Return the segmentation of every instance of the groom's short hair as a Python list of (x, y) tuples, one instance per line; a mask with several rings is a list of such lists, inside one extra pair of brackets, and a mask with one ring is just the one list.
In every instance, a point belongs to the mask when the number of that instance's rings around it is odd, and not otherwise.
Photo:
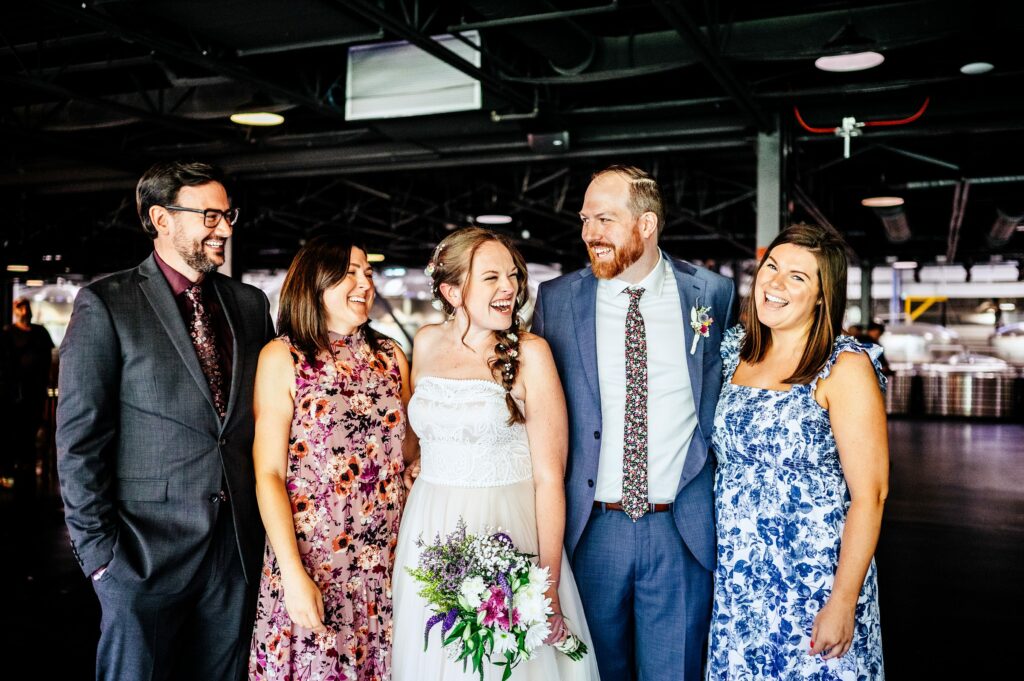
[(615, 164), (593, 174), (592, 181), (603, 175), (611, 173), (617, 174), (625, 178), (630, 183), (629, 208), (635, 219), (646, 212), (653, 212), (657, 218), (658, 235), (660, 236), (664, 228), (665, 222), (664, 205), (658, 182), (645, 171), (635, 166)]

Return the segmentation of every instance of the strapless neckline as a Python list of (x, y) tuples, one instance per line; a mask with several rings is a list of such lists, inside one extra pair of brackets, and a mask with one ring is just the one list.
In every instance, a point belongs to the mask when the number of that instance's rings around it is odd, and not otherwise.
[(502, 393), (506, 391), (503, 386), (492, 380), (472, 378), (455, 378), (430, 375), (419, 377), (418, 383), (429, 380), (437, 381), (443, 383), (473, 385), (486, 385), (491, 386)]

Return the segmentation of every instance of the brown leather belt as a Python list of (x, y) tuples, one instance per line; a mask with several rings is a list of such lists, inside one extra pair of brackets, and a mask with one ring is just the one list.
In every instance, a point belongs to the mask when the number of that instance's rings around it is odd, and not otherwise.
[[(594, 507), (603, 510), (611, 510), (622, 511), (624, 510), (620, 502), (604, 502), (594, 501)], [(673, 508), (671, 503), (648, 503), (648, 512), (662, 512), (669, 511)]]

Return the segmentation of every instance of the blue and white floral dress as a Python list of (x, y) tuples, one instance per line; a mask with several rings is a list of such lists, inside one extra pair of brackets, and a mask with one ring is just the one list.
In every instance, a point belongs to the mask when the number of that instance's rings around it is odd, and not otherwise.
[(715, 416), (712, 443), (718, 462), (715, 482), (718, 562), (714, 582), (714, 599), (708, 659), (708, 681), (770, 679), (793, 681), (872, 681), (884, 678), (875, 563), (872, 559), (857, 604), (853, 645), (842, 658), (827, 660), (808, 654), (813, 621), (831, 594), (850, 499), (828, 413), (812, 396), (818, 380), (827, 377), (842, 351), (869, 354), (883, 391), (886, 384), (878, 360), (881, 348), (861, 344), (849, 336), (838, 336), (827, 364), (812, 382), (783, 391), (732, 385), (732, 377), (738, 365), (743, 329), (738, 326), (728, 330), (721, 345), (724, 381)]

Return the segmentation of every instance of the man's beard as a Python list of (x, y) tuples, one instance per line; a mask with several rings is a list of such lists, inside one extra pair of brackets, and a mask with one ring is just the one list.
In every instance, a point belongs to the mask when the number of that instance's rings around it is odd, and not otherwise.
[[(643, 253), (644, 247), (638, 228), (634, 227), (627, 242), (620, 247), (603, 242), (588, 243), (588, 253), (590, 257), (594, 276), (600, 279), (613, 279), (617, 277), (626, 269), (639, 260)], [(612, 249), (613, 257), (611, 261), (599, 261), (594, 258), (593, 247), (604, 246)]]
[(173, 241), (174, 248), (188, 266), (197, 272), (206, 274), (215, 271), (219, 266), (217, 263), (213, 262), (205, 252), (202, 240), (194, 240), (189, 242), (182, 232), (174, 234)]

